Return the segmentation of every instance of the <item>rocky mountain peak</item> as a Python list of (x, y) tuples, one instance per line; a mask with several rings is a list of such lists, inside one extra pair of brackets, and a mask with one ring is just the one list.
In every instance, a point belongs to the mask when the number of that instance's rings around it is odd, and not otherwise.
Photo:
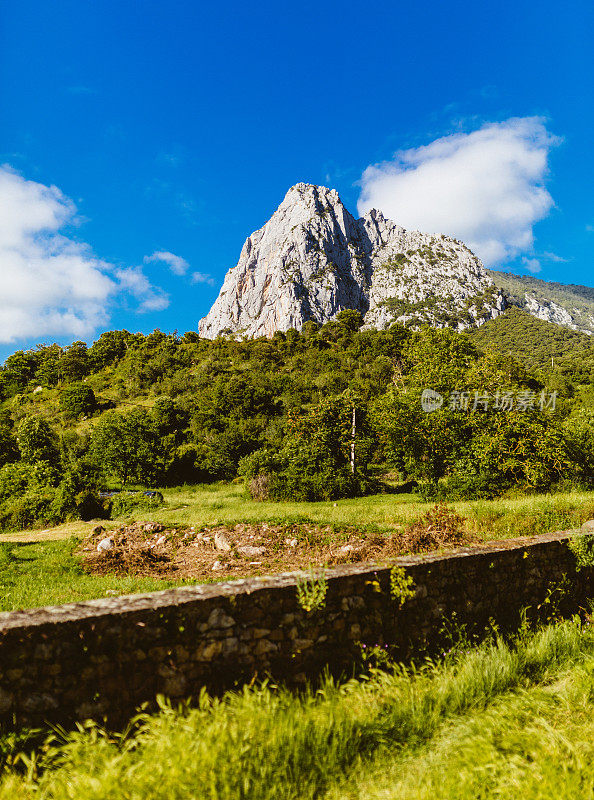
[(290, 188), (270, 220), (246, 240), (237, 265), (228, 272), (218, 297), (209, 313), (199, 324), (200, 335), (210, 339), (222, 333), (251, 336), (270, 336), (277, 330), (300, 329), (308, 319), (323, 324), (345, 309), (357, 309), (365, 316), (365, 325), (382, 328), (395, 321), (411, 324), (451, 325), (460, 329), (476, 325), (499, 314), (505, 305), (502, 295), (478, 258), (462, 244), (451, 238), (405, 230), (374, 209), (360, 219), (355, 219), (344, 206), (336, 190), (307, 183), (299, 183)]

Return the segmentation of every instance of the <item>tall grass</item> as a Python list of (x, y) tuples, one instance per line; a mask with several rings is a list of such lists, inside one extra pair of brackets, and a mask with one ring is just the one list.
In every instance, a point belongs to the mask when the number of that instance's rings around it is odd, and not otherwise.
[(138, 731), (124, 742), (102, 735), (95, 726), (68, 736), (65, 743), (47, 752), (44, 771), (38, 779), (8, 776), (0, 790), (0, 798), (40, 797), (61, 800), (65, 798), (151, 800), (186, 798), (219, 800), (312, 800), (338, 790), (346, 776), (362, 775), (374, 767), (373, 756), (380, 752), (393, 758), (412, 755), (466, 715), (481, 715), (497, 697), (551, 682), (563, 671), (583, 665), (584, 670), (594, 670), (594, 633), (574, 620), (520, 636), (512, 646), (496, 639), (441, 665), (430, 665), (415, 672), (374, 673), (367, 679), (337, 685), (329, 681), (319, 690), (299, 697), (273, 687), (251, 688), (216, 701), (203, 695), (199, 708), (180, 710), (165, 708), (161, 713), (141, 719)]
[[(416, 495), (383, 494), (328, 502), (254, 502), (247, 497), (241, 484), (219, 484), (177, 487), (164, 491), (166, 507), (150, 512), (138, 512), (140, 518), (199, 526), (256, 522), (290, 523), (302, 521), (339, 526), (375, 525), (387, 530), (400, 528), (425, 513), (432, 504), (423, 501)], [(471, 501), (450, 503), (468, 520), (467, 527), (485, 538), (505, 538), (542, 533), (551, 530), (561, 530), (579, 527), (586, 519), (594, 518), (594, 492), (568, 492), (554, 494), (528, 495), (512, 498), (489, 501)]]
[(594, 797), (594, 722), (592, 700), (594, 692), (594, 662), (590, 660), (585, 664), (575, 665), (548, 685), (522, 688), (498, 698), (486, 709), (451, 721), (427, 744), (414, 751), (383, 751), (360, 771), (349, 773), (348, 780), (339, 781), (326, 795), (327, 800), (469, 800), (494, 797), (500, 800), (584, 800)]

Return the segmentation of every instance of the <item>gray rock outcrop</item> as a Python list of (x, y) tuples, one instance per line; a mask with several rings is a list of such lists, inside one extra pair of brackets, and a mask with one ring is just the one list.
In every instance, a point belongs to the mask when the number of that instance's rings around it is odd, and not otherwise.
[(245, 241), (238, 264), (228, 272), (217, 300), (199, 326), (200, 335), (208, 339), (224, 333), (236, 336), (266, 336), (293, 328), (301, 329), (305, 322), (325, 323), (344, 309), (355, 309), (363, 313), (365, 326), (382, 329), (394, 322), (414, 325), (426, 322), (436, 326), (448, 325), (460, 330), (477, 325), (500, 314), (505, 307), (504, 296), (478, 258), (462, 243), (452, 238), (405, 230), (373, 209), (360, 219), (355, 219), (344, 206), (335, 190), (300, 182), (291, 188), (270, 220)]

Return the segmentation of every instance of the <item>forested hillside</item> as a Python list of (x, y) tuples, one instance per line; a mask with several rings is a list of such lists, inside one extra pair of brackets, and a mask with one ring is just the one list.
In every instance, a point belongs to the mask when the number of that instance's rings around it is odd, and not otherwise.
[[(65, 349), (53, 344), (11, 355), (0, 372), (0, 526), (22, 527), (38, 521), (51, 522), (80, 514), (96, 516), (102, 512), (98, 490), (121, 485), (161, 486), (243, 477), (254, 498), (313, 500), (355, 495), (382, 489), (372, 465), (387, 467), (419, 481), (425, 494), (465, 497), (494, 496), (515, 487), (543, 490), (562, 481), (588, 482), (594, 474), (594, 412), (587, 409), (593, 356), (589, 338), (532, 318), (514, 309), (470, 335), (428, 328), (414, 333), (396, 324), (385, 331), (361, 330), (361, 316), (356, 311), (343, 311), (336, 320), (321, 326), (307, 322), (301, 332), (276, 333), (272, 338), (238, 341), (223, 336), (208, 342), (192, 332), (179, 336), (156, 331), (147, 336), (120, 331), (105, 332), (90, 348), (78, 341)], [(419, 402), (424, 388), (443, 395), (443, 406), (427, 414)]]
[(503, 315), (486, 323), (468, 334), (479, 348), (484, 349), (489, 347), (501, 353), (510, 355), (523, 363), (529, 368), (541, 371), (545, 374), (561, 374), (575, 384), (589, 383), (594, 369), (594, 342), (591, 336), (566, 327), (539, 320), (520, 307), (510, 306)]

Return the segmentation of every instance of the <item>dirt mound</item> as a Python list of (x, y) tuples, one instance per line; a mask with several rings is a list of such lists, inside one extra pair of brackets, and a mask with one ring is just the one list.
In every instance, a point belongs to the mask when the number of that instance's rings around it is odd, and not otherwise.
[(84, 541), (81, 548), (84, 554), (84, 563), (87, 571), (97, 574), (129, 574), (149, 576), (153, 575), (166, 577), (171, 570), (171, 558), (166, 545), (167, 534), (161, 534), (165, 527), (154, 523), (132, 524), (121, 528), (108, 534), (100, 527), (89, 538)]
[(110, 532), (99, 529), (81, 543), (80, 550), (86, 571), (97, 574), (128, 574), (190, 580), (216, 580), (267, 574), (319, 566), (370, 561), (381, 561), (409, 552), (422, 552), (467, 544), (473, 540), (463, 530), (464, 519), (444, 507), (438, 506), (402, 532), (387, 533), (364, 533), (353, 526), (337, 530), (331, 527), (309, 524), (279, 525), (265, 523), (253, 524), (241, 523), (233, 527), (219, 526), (199, 530), (189, 527), (167, 528), (157, 523), (134, 523)]

